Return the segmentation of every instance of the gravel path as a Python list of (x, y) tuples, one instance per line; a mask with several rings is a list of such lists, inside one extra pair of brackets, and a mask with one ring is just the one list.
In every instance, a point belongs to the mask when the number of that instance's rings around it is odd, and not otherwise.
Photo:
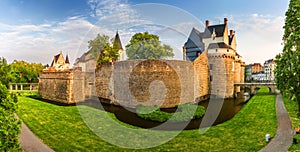
[(278, 126), (277, 131), (275, 136), (270, 142), (267, 146), (260, 150), (260, 152), (286, 152), (289, 147), (292, 143), (294, 132), (290, 118), (286, 109), (283, 102), (281, 94), (278, 94), (276, 100), (276, 110), (278, 122)]
[[(26, 152), (54, 152), (54, 151), (41, 141), (38, 137), (34, 135), (31, 131), (26, 125), (27, 124), (22, 123), (21, 135), (20, 133), (19, 138), (21, 145), (22, 149)], [(18, 119), (19, 119), (17, 115), (15, 115)]]

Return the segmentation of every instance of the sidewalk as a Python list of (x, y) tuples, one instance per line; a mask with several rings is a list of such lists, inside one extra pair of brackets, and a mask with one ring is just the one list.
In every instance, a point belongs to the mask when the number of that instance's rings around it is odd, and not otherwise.
[[(21, 130), (21, 134), (19, 136), (20, 143), (22, 148), (25, 152), (54, 152), (54, 151), (42, 142), (38, 137), (33, 134), (27, 126), (23, 123), (22, 122)], [(18, 119), (19, 119), (17, 115), (15, 115)]]
[(291, 121), (289, 116), (284, 105), (281, 94), (278, 94), (276, 100), (276, 111), (277, 115), (278, 125), (277, 131), (275, 136), (270, 142), (267, 146), (260, 150), (260, 152), (286, 152), (289, 147), (292, 143), (294, 131), (292, 127)]

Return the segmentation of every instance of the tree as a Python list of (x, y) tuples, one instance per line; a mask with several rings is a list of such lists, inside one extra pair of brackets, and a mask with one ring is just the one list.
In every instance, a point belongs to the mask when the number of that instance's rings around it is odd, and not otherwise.
[(109, 37), (106, 35), (102, 35), (98, 34), (96, 38), (93, 40), (88, 41), (88, 48), (90, 52), (90, 56), (91, 55), (97, 59), (100, 53), (107, 43), (109, 43)]
[(103, 49), (100, 54), (98, 59), (97, 62), (98, 65), (101, 65), (105, 63), (112, 62), (116, 61), (119, 55), (118, 53), (119, 49), (114, 49), (116, 48), (111, 47), (109, 43), (106, 43)]
[(290, 98), (298, 103), (298, 117), (300, 117), (300, 72), (299, 74), (300, 68), (300, 13), (299, 15), (300, 9), (300, 0), (291, 0), (288, 9), (286, 13), (286, 18), (284, 28), (284, 34), (283, 38), (284, 44), (283, 52), (277, 55), (275, 61), (277, 65), (275, 69), (275, 81), (278, 88), (282, 93), (288, 94)]
[(7, 63), (7, 60), (6, 59), (2, 57), (2, 59), (0, 56), (0, 83), (1, 83), (8, 87), (10, 80), (10, 67)]
[(126, 46), (126, 52), (128, 59), (165, 59), (168, 57), (172, 57), (174, 56), (173, 49), (168, 45), (163, 44), (163, 46), (161, 43), (158, 36), (153, 34), (149, 34), (148, 32), (143, 32), (145, 33), (137, 33), (134, 35), (132, 37), (129, 44), (127, 45)]
[(0, 84), (0, 123), (1, 121), (0, 130), (0, 151), (21, 151), (21, 148), (19, 142), (18, 136), (20, 133), (21, 122), (14, 117), (14, 113), (16, 112), (17, 108), (17, 99), (16, 95), (12, 94), (10, 94), (6, 87), (6, 86), (1, 83)]
[(10, 78), (11, 82), (16, 83), (21, 83), (34, 82), (34, 83), (38, 82), (39, 73), (43, 70), (44, 66), (40, 63), (30, 63), (23, 61), (17, 61), (15, 60), (11, 65), (10, 63), (11, 72), (10, 70), (11, 75)]

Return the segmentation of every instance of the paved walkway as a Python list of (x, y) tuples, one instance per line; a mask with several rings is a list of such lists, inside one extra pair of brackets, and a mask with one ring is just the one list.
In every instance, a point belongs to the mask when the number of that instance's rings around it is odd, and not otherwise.
[[(33, 134), (27, 126), (23, 123), (22, 124), (21, 135), (20, 133), (19, 138), (21, 145), (22, 149), (26, 152), (54, 152), (54, 151), (41, 141), (38, 137)], [(17, 115), (15, 115), (18, 119), (19, 119)]]
[(291, 121), (283, 102), (281, 94), (278, 94), (276, 100), (276, 110), (278, 122), (278, 126), (277, 131), (275, 136), (270, 142), (267, 146), (260, 150), (260, 152), (286, 152), (289, 147), (292, 143), (294, 131), (292, 127)]

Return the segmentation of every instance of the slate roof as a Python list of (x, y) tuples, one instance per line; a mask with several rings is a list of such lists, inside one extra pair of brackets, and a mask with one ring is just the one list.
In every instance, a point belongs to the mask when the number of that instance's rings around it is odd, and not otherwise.
[(55, 61), (55, 64), (57, 62), (60, 55), (60, 54), (56, 55), (55, 55), (53, 60), (51, 64), (51, 67), (53, 67)]
[(197, 29), (193, 28), (187, 41), (184, 45), (187, 49), (187, 53), (188, 51), (188, 49), (193, 48), (197, 48), (202, 49), (203, 47), (202, 38), (200, 37), (200, 33)]
[(69, 60), (68, 55), (67, 54), (66, 57), (65, 63), (69, 63), (68, 64), (70, 63)]
[(232, 47), (223, 42), (219, 43), (213, 43), (209, 44), (208, 49), (212, 49), (221, 48), (234, 49)]
[(214, 25), (208, 27), (208, 29), (207, 27), (203, 33), (201, 33), (201, 36), (204, 38), (212, 37), (210, 36), (212, 35), (214, 30), (215, 30), (216, 36), (217, 37), (223, 37), (226, 25), (227, 24), (218, 24), (220, 25)]
[(113, 41), (116, 41), (119, 46), (119, 48), (123, 50), (122, 44), (120, 38), (119, 33), (118, 35), (118, 31), (117, 31), (115, 36), (115, 40)]
[(228, 37), (229, 41), (229, 45), (231, 45), (232, 41), (233, 40), (235, 35), (234, 34), (231, 38), (230, 34)]

